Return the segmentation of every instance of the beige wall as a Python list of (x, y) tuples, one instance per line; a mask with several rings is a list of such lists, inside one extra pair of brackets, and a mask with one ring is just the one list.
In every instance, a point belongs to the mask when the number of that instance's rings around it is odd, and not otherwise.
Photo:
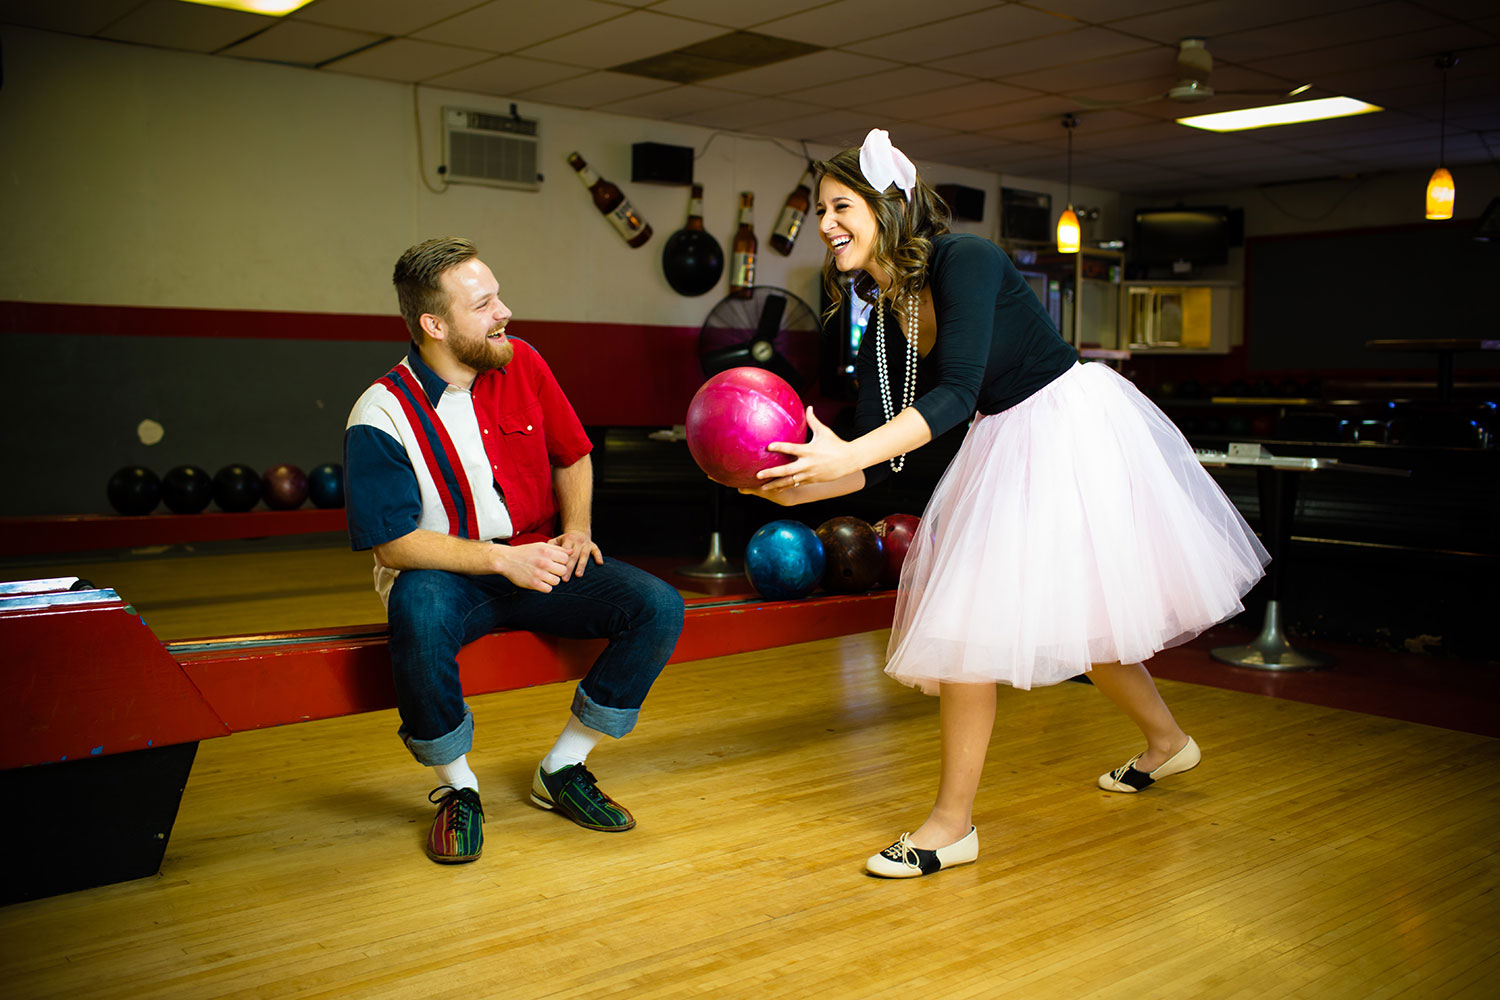
[[(5, 28), (5, 88), (0, 93), (0, 175), (7, 201), (0, 300), (361, 313), (392, 312), (388, 278), (393, 259), (410, 243), (436, 234), (461, 233), (475, 238), (502, 281), (502, 294), (518, 315), (538, 319), (697, 325), (725, 289), (686, 299), (670, 290), (660, 270), (661, 247), (686, 216), (686, 188), (629, 183), (631, 143), (649, 141), (707, 149), (694, 170), (705, 187), (706, 225), (727, 250), (741, 189), (756, 192), (760, 283), (785, 286), (816, 305), (823, 248), (816, 239), (803, 238), (786, 259), (766, 248), (771, 225), (803, 166), (790, 140), (779, 144), (690, 126), (521, 102), (520, 114), (540, 120), (543, 188), (534, 193), (468, 185), (440, 188), (440, 107), (449, 104), (508, 114), (509, 100), (398, 84), (331, 73)], [(657, 233), (643, 249), (628, 249), (595, 210), (563, 157), (576, 148), (603, 175), (622, 185)], [(978, 187), (986, 192), (986, 222), (958, 226), (993, 238), (998, 233), (999, 175), (960, 167), (920, 163), (927, 180)], [(1081, 188), (1074, 197), (1116, 212), (1117, 196)], [(1006, 183), (1045, 191), (1059, 186), (1009, 177)], [(419, 172), (418, 122), (425, 176)]]

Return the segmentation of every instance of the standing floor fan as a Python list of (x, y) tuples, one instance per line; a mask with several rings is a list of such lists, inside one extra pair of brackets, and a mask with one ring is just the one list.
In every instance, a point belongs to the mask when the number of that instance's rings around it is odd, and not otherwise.
[[(786, 380), (801, 396), (807, 387), (816, 386), (821, 326), (813, 309), (791, 292), (770, 286), (755, 286), (748, 297), (727, 296), (712, 308), (701, 329), (699, 344), (700, 365), (706, 378), (732, 368), (749, 366), (766, 369)], [(742, 569), (725, 558), (722, 546), (722, 520), (724, 492), (729, 488), (711, 482), (711, 529), (709, 553), (702, 563), (677, 570), (683, 576), (704, 579), (727, 579), (740, 576)]]

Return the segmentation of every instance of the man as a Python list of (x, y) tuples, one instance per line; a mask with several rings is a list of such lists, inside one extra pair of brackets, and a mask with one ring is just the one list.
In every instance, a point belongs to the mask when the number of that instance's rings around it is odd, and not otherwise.
[(591, 538), (592, 447), (565, 395), (535, 348), (506, 334), (511, 312), (498, 297), (498, 282), (468, 240), (445, 237), (417, 244), (400, 257), (393, 276), (402, 315), (413, 339), (404, 360), (362, 394), (350, 414), (345, 439), (348, 520), (353, 548), (375, 550), (375, 586), (387, 605), (391, 656), (402, 724), (399, 734), (417, 761), (433, 769), (436, 788), (428, 798), (439, 805), (425, 850), (436, 863), (464, 863), (481, 856), (483, 815), (478, 781), (466, 758), (473, 741), (473, 718), (463, 699), (456, 656), (461, 646), (501, 626), (609, 642), (575, 691), (568, 723), (535, 772), (530, 799), (592, 830), (618, 832), (636, 824), (629, 811), (599, 790), (584, 761), (604, 735), (620, 738), (633, 728), (642, 702), (675, 646), (683, 621), (683, 600), (673, 588), (644, 572), (605, 557)]

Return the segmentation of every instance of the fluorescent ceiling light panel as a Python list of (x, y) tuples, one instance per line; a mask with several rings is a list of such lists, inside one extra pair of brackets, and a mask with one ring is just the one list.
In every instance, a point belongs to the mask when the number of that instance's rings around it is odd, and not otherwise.
[(181, 2), (196, 3), (202, 5), (273, 16), (284, 16), (305, 6), (313, 0), (181, 0)]
[(1335, 97), (1179, 118), (1177, 122), (1191, 127), (1218, 132), (1237, 131), (1342, 117), (1382, 111), (1382, 107), (1347, 97)]

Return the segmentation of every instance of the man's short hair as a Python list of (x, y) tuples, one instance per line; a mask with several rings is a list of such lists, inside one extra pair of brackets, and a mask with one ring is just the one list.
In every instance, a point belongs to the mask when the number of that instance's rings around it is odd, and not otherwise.
[(401, 314), (413, 338), (420, 344), (425, 336), (419, 318), (428, 313), (446, 318), (451, 315), (448, 295), (441, 285), (441, 277), (444, 272), (478, 256), (477, 249), (471, 241), (456, 237), (444, 237), (427, 240), (411, 247), (401, 255), (394, 269), (393, 278)]

